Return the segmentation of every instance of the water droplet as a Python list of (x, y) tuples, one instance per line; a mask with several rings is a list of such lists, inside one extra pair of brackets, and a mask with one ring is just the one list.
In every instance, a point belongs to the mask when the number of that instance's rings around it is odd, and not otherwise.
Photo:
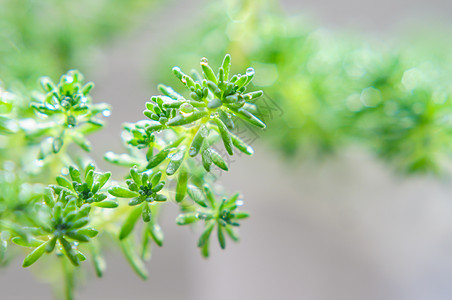
[(111, 115), (111, 111), (109, 109), (105, 109), (107, 110), (102, 111), (102, 115), (105, 117), (109, 117)]
[(66, 175), (65, 176), (69, 174), (69, 169), (67, 167), (63, 167), (61, 171), (62, 175)]
[(73, 76), (66, 76), (65, 79), (66, 82), (70, 84), (70, 82), (71, 84), (74, 80)]

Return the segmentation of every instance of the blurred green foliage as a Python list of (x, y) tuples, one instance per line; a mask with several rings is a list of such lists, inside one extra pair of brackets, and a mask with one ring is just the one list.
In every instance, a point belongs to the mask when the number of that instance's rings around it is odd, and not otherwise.
[(85, 57), (97, 46), (104, 44), (126, 29), (135, 27), (143, 18), (160, 1), (152, 0), (130, 0), (126, 1), (118, 0), (82, 0), (78, 1), (62, 0), (48, 0), (44, 1), (30, 0), (0, 0), (0, 79), (9, 85), (13, 82), (27, 86), (34, 85), (37, 79), (44, 74), (55, 77), (72, 68), (83, 68), (88, 66), (89, 60)]
[[(264, 136), (270, 144), (279, 149), (288, 157), (322, 157), (344, 147), (357, 144), (370, 150), (387, 161), (395, 169), (409, 173), (422, 172), (442, 172), (450, 160), (452, 136), (451, 128), (452, 90), (452, 40), (418, 35), (412, 40), (392, 42), (366, 37), (362, 38), (322, 29), (315, 29), (298, 16), (290, 16), (283, 12), (275, 1), (226, 0), (217, 2), (203, 12), (202, 22), (192, 25), (195, 29), (183, 33), (165, 52), (165, 56), (182, 66), (200, 53), (207, 53), (215, 62), (225, 52), (231, 53), (240, 64), (251, 64), (259, 75), (254, 80), (255, 87), (265, 90), (268, 99), (256, 103), (259, 108), (260, 117), (273, 123)], [(161, 71), (157, 79), (167, 78), (168, 72)], [(160, 61), (161, 69), (167, 68), (167, 61)]]

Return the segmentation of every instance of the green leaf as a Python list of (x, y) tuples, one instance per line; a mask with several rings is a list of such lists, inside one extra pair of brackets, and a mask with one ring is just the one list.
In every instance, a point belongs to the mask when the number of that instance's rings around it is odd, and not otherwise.
[(136, 167), (134, 167), (130, 169), (130, 174), (134, 182), (139, 186), (142, 184), (141, 181), (141, 177), (138, 173)]
[(98, 202), (94, 202), (90, 205), (102, 208), (114, 208), (118, 207), (118, 203), (112, 200), (103, 200), (105, 201)]
[(209, 246), (210, 242), (208, 239), (203, 246), (201, 248), (201, 253), (204, 258), (208, 258), (209, 256)]
[(210, 154), (210, 149), (207, 149), (203, 151), (201, 155), (202, 159), (202, 163), (204, 168), (207, 172), (210, 172), (211, 164), (212, 164), (212, 160)]
[(230, 133), (226, 126), (221, 119), (217, 118), (214, 118), (214, 120), (218, 128), (225, 147), (229, 155), (233, 155), (233, 145)]
[(152, 215), (151, 210), (148, 203), (146, 201), (144, 204), (143, 202), (142, 214), (142, 218), (144, 222), (150, 222), (152, 217)]
[(27, 267), (33, 264), (34, 263), (44, 254), (47, 243), (46, 241), (45, 243), (43, 243), (32, 251), (31, 253), (26, 256), (23, 262), (23, 267)]
[(28, 239), (26, 239), (22, 237), (13, 237), (12, 240), (12, 242), (20, 246), (27, 247), (38, 247), (45, 242), (38, 239), (32, 237), (28, 237)]
[(137, 253), (135, 251), (136, 247), (131, 238), (125, 240), (121, 241), (121, 247), (125, 255), (127, 260), (135, 272), (144, 280), (148, 279), (148, 274), (144, 264)]
[(208, 200), (210, 205), (212, 208), (215, 207), (215, 197), (210, 187), (206, 184), (204, 184), (203, 187), (204, 192), (207, 197), (207, 201)]
[(165, 195), (159, 194), (155, 197), (155, 201), (162, 202), (167, 200), (167, 197)]
[(204, 124), (202, 124), (197, 132), (194, 137), (189, 151), (189, 155), (192, 157), (196, 156), (199, 152), (202, 146), (204, 139), (208, 136), (210, 131), (208, 127)]
[(94, 170), (90, 169), (92, 170), (89, 170), (85, 177), (85, 181), (90, 189), (92, 189), (94, 181)]
[(182, 214), (177, 216), (176, 221), (177, 224), (180, 225), (185, 225), (193, 223), (198, 221), (199, 220), (197, 216), (199, 214), (195, 213), (188, 213), (186, 214)]
[(95, 86), (93, 82), (89, 81), (91, 82), (88, 82), (83, 86), (81, 90), (82, 94), (86, 96), (87, 95), (88, 95), (92, 88)]
[(63, 139), (62, 139), (59, 137), (55, 138), (54, 137), (52, 144), (52, 149), (54, 153), (58, 153), (62, 147), (63, 145)]
[(151, 242), (150, 235), (150, 234), (147, 227), (144, 227), (142, 231), (141, 251), (141, 255), (140, 256), (143, 261), (149, 261), (151, 258), (152, 254), (151, 249), (152, 251), (150, 240)]
[(87, 165), (84, 172), (85, 176), (85, 182), (87, 178), (90, 171), (91, 170), (95, 171), (95, 165), (92, 163), (91, 163), (87, 164)]
[(82, 218), (74, 222), (70, 228), (72, 229), (76, 229), (86, 226), (88, 224), (89, 220), (87, 217), (83, 217), (85, 218)]
[(81, 133), (77, 132), (73, 132), (72, 137), (73, 142), (87, 152), (90, 152), (91, 150), (91, 144)]
[(206, 58), (202, 58), (201, 61), (201, 67), (205, 78), (215, 83), (217, 83), (217, 79), (212, 69), (208, 64), (208, 62)]
[(98, 233), (99, 232), (95, 229), (90, 227), (86, 227), (88, 228), (84, 228), (77, 231), (80, 234), (82, 234), (91, 238), (95, 237)]
[(216, 108), (220, 107), (222, 104), (222, 103), (218, 98), (222, 97), (221, 96), (221, 91), (215, 83), (209, 80), (207, 82), (207, 86), (210, 91), (211, 91), (215, 98), (209, 101), (208, 106), (208, 107), (213, 109)]
[(142, 208), (140, 207), (136, 207), (128, 216), (122, 226), (120, 231), (119, 238), (121, 240), (125, 239), (131, 232), (133, 229), (137, 221), (140, 216)]
[(65, 236), (78, 241), (81, 242), (87, 242), (89, 241), (89, 237), (77, 231), (69, 231), (67, 232), (66, 232)]
[(157, 245), (161, 247), (163, 244), (164, 236), (163, 232), (161, 228), (158, 224), (154, 223), (155, 224), (150, 225), (149, 230), (150, 233), (152, 238), (155, 242)]
[(207, 207), (206, 199), (203, 193), (200, 189), (195, 186), (191, 185), (188, 185), (187, 188), (187, 192), (189, 196), (192, 200), (198, 204), (203, 207)]
[(208, 149), (210, 152), (210, 156), (213, 163), (221, 169), (225, 171), (228, 171), (228, 167), (226, 163), (219, 153), (212, 149)]
[(123, 198), (129, 198), (138, 197), (140, 194), (136, 192), (130, 190), (124, 187), (118, 186), (113, 186), (108, 189), (108, 192), (112, 195), (116, 197)]
[(56, 89), (56, 87), (55, 85), (49, 77), (45, 76), (46, 77), (41, 77), (40, 80), (41, 87), (42, 87), (44, 91), (49, 92)]
[(166, 170), (166, 174), (170, 176), (173, 175), (174, 175), (181, 165), (185, 157), (185, 150), (180, 149), (180, 150), (177, 151), (170, 156), (170, 162), (169, 162)]
[(73, 265), (78, 266), (79, 264), (79, 259), (76, 252), (72, 249), (72, 245), (66, 239), (62, 238), (58, 239), (63, 247), (65, 255), (67, 256)]
[(239, 237), (232, 226), (228, 226), (224, 227), (227, 233), (233, 241), (237, 242), (239, 241)]
[(239, 88), (240, 88), (245, 85), (248, 80), (248, 76), (246, 75), (238, 75), (239, 77), (235, 83), (238, 87)]
[(141, 203), (145, 200), (144, 197), (138, 196), (139, 197), (135, 197), (131, 199), (130, 200), (128, 203), (129, 206), (135, 206)]
[(226, 127), (230, 130), (234, 128), (234, 124), (231, 117), (229, 113), (225, 112), (223, 109), (219, 109), (218, 111), (219, 117)]
[(75, 181), (79, 183), (82, 183), (79, 170), (76, 168), (72, 166), (70, 166), (69, 169), (69, 173), (72, 180), (73, 181)]
[(260, 128), (265, 129), (266, 127), (265, 123), (264, 123), (259, 119), (255, 116), (249, 112), (242, 108), (236, 109), (232, 109), (231, 107), (231, 110), (235, 115), (244, 120)]
[(240, 193), (237, 193), (235, 194), (226, 201), (225, 205), (226, 207), (230, 207), (231, 205), (235, 205), (236, 203), (236, 202), (240, 196)]
[(237, 136), (231, 133), (230, 132), (231, 139), (234, 146), (240, 151), (248, 155), (253, 155), (254, 153), (254, 151), (252, 147), (247, 144), (241, 139)]
[(93, 262), (95, 268), (96, 274), (98, 277), (102, 277), (104, 272), (106, 268), (106, 264), (104, 259), (100, 253), (99, 244), (97, 241), (93, 241), (89, 244), (90, 246), (90, 251), (92, 256)]
[(231, 63), (231, 58), (230, 54), (226, 54), (223, 60), (222, 65), (222, 69), (224, 70), (224, 74), (225, 80), (228, 80), (230, 71)]
[(214, 221), (210, 221), (206, 223), (206, 226), (202, 234), (199, 239), (198, 243), (198, 247), (203, 247), (209, 239), (212, 232), (214, 228), (215, 224), (215, 222)]
[(147, 169), (152, 169), (159, 165), (162, 162), (168, 157), (168, 155), (172, 149), (173, 148), (166, 148), (162, 150), (158, 153), (158, 154), (152, 157), (147, 166)]
[(52, 238), (52, 239), (48, 241), (45, 249), (46, 252), (49, 253), (53, 251), (56, 245), (57, 238), (55, 237)]
[(131, 167), (138, 164), (136, 160), (135, 160), (130, 156), (126, 154), (122, 154), (118, 155), (110, 151), (106, 153), (105, 152), (104, 159), (107, 161), (114, 164), (121, 165), (119, 166)]
[(154, 172), (151, 177), (150, 181), (153, 186), (156, 186), (159, 182), (162, 176), (162, 172), (160, 171), (156, 171), (158, 172)]
[(237, 212), (234, 213), (234, 218), (237, 219), (244, 219), (249, 217), (250, 216), (249, 213), (241, 211)]
[(184, 167), (180, 170), (177, 182), (175, 199), (178, 203), (182, 201), (185, 197), (187, 190), (188, 176), (188, 172), (186, 168)]
[(165, 95), (171, 98), (176, 100), (182, 98), (183, 98), (183, 96), (174, 91), (171, 87), (163, 85), (164, 84), (159, 84), (158, 87), (159, 90)]
[(156, 193), (162, 190), (165, 184), (165, 181), (162, 181), (160, 182), (152, 188), (152, 191)]
[(56, 179), (57, 183), (61, 186), (65, 187), (71, 190), (74, 190), (72, 183), (66, 178), (62, 176), (57, 176)]
[(107, 183), (111, 176), (111, 172), (105, 172), (107, 173), (99, 174), (96, 179), (96, 180), (99, 186), (99, 190), (100, 189)]
[(172, 126), (179, 126), (189, 124), (198, 120), (208, 115), (209, 114), (205, 111), (194, 111), (191, 115), (187, 116), (178, 115), (168, 121), (167, 125)]
[(244, 95), (244, 97), (248, 98), (247, 101), (253, 100), (258, 98), (262, 96), (263, 96), (263, 91), (253, 91), (255, 92), (251, 92)]
[(225, 249), (226, 245), (225, 236), (224, 237), (223, 227), (221, 226), (217, 226), (217, 234), (219, 243), (221, 248), (224, 249)]

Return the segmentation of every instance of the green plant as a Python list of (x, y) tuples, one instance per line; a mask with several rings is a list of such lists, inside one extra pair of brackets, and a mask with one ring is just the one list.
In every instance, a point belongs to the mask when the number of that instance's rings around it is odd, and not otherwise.
[[(202, 74), (192, 70), (189, 76), (176, 67), (172, 71), (187, 90), (189, 98), (167, 86), (158, 85), (162, 95), (152, 97), (144, 112), (145, 120), (125, 124), (123, 136), (127, 154), (106, 153), (105, 158), (108, 162), (129, 168), (124, 182), (110, 181), (111, 172), (99, 172), (86, 156), (73, 151), (72, 143), (89, 153), (91, 148), (86, 136), (104, 125), (101, 117), (110, 115), (107, 104), (94, 104), (89, 94), (94, 85), (90, 82), (86, 83), (78, 71), (71, 70), (55, 84), (46, 76), (41, 81), (43, 92), (36, 95), (30, 104), (25, 98), (2, 91), (0, 102), (2, 115), (0, 119), (1, 142), (0, 203), (1, 260), (5, 263), (18, 248), (10, 246), (17, 245), (30, 249), (23, 262), (23, 267), (29, 267), (45, 256), (50, 265), (63, 264), (66, 298), (72, 298), (78, 267), (87, 259), (91, 260), (98, 276), (102, 276), (106, 265), (102, 255), (102, 240), (109, 235), (119, 244), (132, 268), (145, 280), (147, 273), (143, 261), (150, 258), (150, 242), (162, 247), (164, 236), (157, 220), (161, 207), (170, 202), (180, 206), (181, 214), (176, 220), (179, 225), (203, 223), (205, 227), (197, 243), (203, 256), (208, 257), (211, 232), (217, 227), (217, 238), (221, 248), (225, 248), (227, 235), (234, 241), (238, 240), (236, 229), (240, 221), (249, 215), (239, 209), (243, 203), (239, 193), (229, 198), (220, 192), (211, 173), (215, 167), (228, 171), (226, 157), (238, 150), (251, 156), (253, 149), (231, 131), (237, 118), (264, 129), (266, 125), (254, 115), (254, 101), (263, 95), (262, 91), (245, 91), (255, 75), (251, 67), (243, 74), (230, 75), (231, 57), (227, 54), (217, 72), (212, 69), (204, 57), (201, 61)], [(226, 154), (220, 154), (218, 143), (224, 146)], [(135, 226), (141, 218), (141, 226)], [(32, 107), (34, 116), (28, 107)]]
[(34, 85), (39, 76), (46, 74), (52, 77), (58, 76), (66, 70), (73, 67), (86, 69), (92, 59), (94, 47), (112, 40), (116, 36), (127, 29), (135, 27), (145, 14), (159, 5), (160, 1), (137, 0), (123, 1), (119, 0), (101, 1), (82, 0), (78, 2), (54, 0), (41, 1), (27, 0), (3, 0), (0, 4), (0, 78), (11, 87), (21, 88), (24, 94), (29, 87)]
[[(277, 100), (283, 114), (273, 118), (265, 100), (256, 102), (258, 115), (272, 124), (263, 137), (269, 141), (269, 145), (280, 150), (285, 157), (294, 159), (300, 156), (304, 158), (322, 157), (336, 152), (351, 145), (357, 145), (370, 151), (387, 162), (389, 166), (406, 174), (419, 173), (440, 173), (445, 171), (451, 157), (451, 124), (449, 116), (452, 108), (452, 63), (450, 34), (429, 38), (417, 33), (414, 41), (377, 41), (368, 36), (361, 38), (323, 29), (317, 29), (303, 21), (300, 16), (289, 16), (272, 0), (251, 1), (243, 0), (225, 0), (204, 9), (202, 21), (197, 24), (197, 29), (173, 39), (175, 42), (163, 51), (182, 66), (201, 52), (207, 53), (212, 60), (219, 60), (225, 51), (242, 58), (244, 64), (252, 64), (259, 75), (254, 82), (255, 88), (265, 88), (267, 95)], [(157, 72), (159, 81), (164, 79), (165, 72)], [(163, 60), (159, 64), (165, 67), (168, 63)]]

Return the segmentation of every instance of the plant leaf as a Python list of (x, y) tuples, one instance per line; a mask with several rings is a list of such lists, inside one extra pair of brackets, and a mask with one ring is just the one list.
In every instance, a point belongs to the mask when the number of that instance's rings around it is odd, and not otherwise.
[(120, 231), (119, 238), (121, 240), (125, 239), (131, 232), (133, 229), (141, 213), (142, 208), (140, 207), (135, 207), (137, 208), (133, 209), (124, 222), (122, 226)]
[(112, 195), (116, 197), (123, 198), (129, 198), (138, 197), (140, 194), (136, 192), (130, 190), (124, 187), (118, 186), (113, 186), (108, 189), (108, 192)]
[(148, 277), (148, 273), (143, 262), (135, 251), (134, 249), (136, 248), (134, 244), (130, 238), (125, 240), (121, 241), (121, 247), (125, 255), (127, 260), (135, 272), (145, 281)]

